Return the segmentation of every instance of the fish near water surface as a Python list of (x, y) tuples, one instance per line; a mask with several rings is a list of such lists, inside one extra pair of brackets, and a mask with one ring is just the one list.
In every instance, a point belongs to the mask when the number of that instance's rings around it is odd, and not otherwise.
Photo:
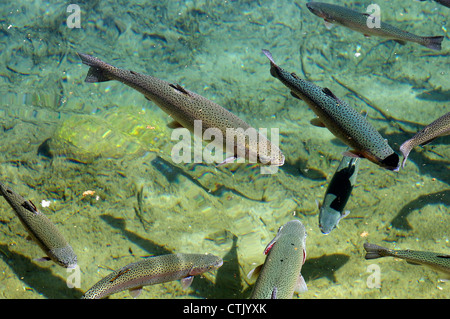
[(375, 244), (366, 243), (364, 243), (364, 248), (366, 251), (365, 259), (375, 259), (383, 257), (393, 257), (402, 259), (406, 260), (409, 264), (419, 264), (424, 265), (430, 267), (435, 270), (443, 273), (450, 277), (450, 255), (448, 254), (438, 253), (426, 251), (404, 250), (394, 250), (379, 246)]
[(271, 54), (267, 49), (262, 52), (267, 56), (270, 61), (271, 66), (270, 71), (271, 75), (279, 80), (290, 89), (291, 95), (307, 103), (310, 108), (317, 116), (313, 121), (317, 126), (324, 126), (334, 135), (351, 148), (345, 155), (359, 157), (363, 157), (380, 166), (389, 170), (394, 170), (398, 168), (399, 162), (399, 157), (392, 149), (388, 143), (372, 125), (368, 122), (366, 118), (346, 103), (338, 98), (327, 88), (322, 88), (312, 83), (299, 78), (295, 73), (290, 73), (280, 67), (275, 63)]
[(176, 280), (181, 280), (183, 287), (188, 287), (192, 282), (194, 276), (217, 269), (222, 266), (223, 260), (219, 257), (209, 254), (186, 254), (179, 253), (150, 257), (143, 260), (129, 264), (113, 272), (99, 281), (87, 291), (82, 297), (84, 299), (101, 299), (120, 291), (129, 290), (132, 297), (135, 298), (139, 296), (142, 290), (143, 286), (158, 284)]
[(345, 206), (351, 194), (353, 188), (356, 182), (356, 179), (359, 168), (360, 159), (344, 155), (328, 186), (322, 203), (319, 207), (319, 227), (323, 234), (328, 234), (335, 228), (336, 228), (340, 220), (345, 217), (351, 212), (347, 211), (344, 211)]
[[(436, 2), (440, 4), (449, 8), (450, 8), (450, 0), (433, 0)], [(421, 1), (427, 1), (425, 0), (418, 0)]]
[(441, 43), (444, 37), (440, 36), (425, 37), (416, 35), (405, 31), (381, 21), (379, 27), (369, 27), (367, 21), (372, 18), (371, 15), (367, 13), (362, 13), (340, 6), (332, 4), (319, 2), (310, 2), (305, 5), (314, 14), (324, 19), (327, 24), (337, 24), (348, 28), (358, 32), (362, 33), (366, 36), (377, 36), (393, 40), (401, 44), (405, 44), (407, 42), (414, 42), (433, 50), (441, 50)]
[(292, 298), (294, 292), (300, 293), (307, 290), (306, 284), (301, 273), (301, 269), (306, 259), (306, 231), (302, 223), (298, 220), (293, 220), (280, 227), (276, 236), (267, 246), (263, 253), (267, 255), (264, 264), (257, 267), (247, 275), (251, 277), (259, 275), (252, 292), (251, 299), (288, 299)]
[(31, 237), (39, 246), (47, 256), (39, 259), (40, 260), (51, 260), (63, 267), (68, 268), (74, 268), (77, 264), (77, 257), (72, 248), (53, 223), (41, 212), (37, 208), (31, 201), (25, 199), (10, 188), (1, 183), (0, 184), (0, 193), (13, 209), (16, 215)]
[(403, 156), (402, 167), (403, 169), (407, 159), (412, 149), (417, 146), (427, 144), (431, 142), (438, 137), (448, 135), (450, 134), (450, 112), (448, 112), (422, 129), (422, 130), (417, 133), (410, 139), (406, 141), (400, 146), (400, 150)]
[[(223, 141), (219, 146), (231, 153), (233, 157), (225, 160), (224, 164), (244, 155), (246, 159), (251, 159), (259, 163), (277, 166), (283, 165), (285, 158), (278, 147), (244, 121), (224, 108), (200, 95), (186, 89), (177, 84), (172, 84), (158, 78), (128, 70), (117, 68), (95, 57), (82, 53), (78, 53), (83, 63), (90, 67), (85, 81), (91, 83), (115, 80), (123, 83), (140, 92), (149, 100), (153, 102), (169, 115), (179, 124), (190, 131), (196, 133), (195, 127), (196, 121), (201, 121), (201, 135), (208, 129), (220, 130)], [(232, 138), (227, 142), (227, 131)], [(254, 138), (248, 137), (253, 132)]]

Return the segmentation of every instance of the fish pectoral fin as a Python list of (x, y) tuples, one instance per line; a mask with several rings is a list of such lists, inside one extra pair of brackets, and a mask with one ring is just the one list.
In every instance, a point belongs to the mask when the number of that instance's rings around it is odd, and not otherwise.
[(324, 123), (318, 118), (315, 118), (310, 120), (310, 124), (312, 124), (313, 126), (320, 127), (324, 127), (322, 128), (326, 127)]
[(343, 151), (342, 155), (345, 156), (356, 158), (364, 158), (363, 154), (362, 154), (359, 152), (355, 150), (348, 150), (344, 152)]
[(221, 166), (225, 164), (232, 163), (237, 159), (237, 157), (233, 155), (234, 156), (231, 156), (227, 158), (223, 161), (215, 166), (217, 166), (217, 167)]
[(321, 209), (322, 205), (316, 198), (315, 202), (319, 210)]
[(410, 261), (405, 261), (409, 264), (414, 265), (420, 265), (422, 264)]
[(181, 279), (180, 281), (183, 289), (187, 289), (192, 283), (194, 276), (188, 276), (186, 277)]
[(298, 294), (305, 292), (308, 290), (306, 283), (302, 275), (300, 274), (297, 280), (297, 284), (295, 289), (294, 291)]
[(142, 290), (142, 285), (141, 287), (133, 288), (134, 289), (129, 289), (129, 292), (132, 298), (136, 298), (141, 294)]
[(333, 23), (324, 19), (324, 23), (326, 28), (329, 30), (333, 27)]
[(175, 89), (180, 92), (189, 96), (190, 95), (189, 92), (180, 85), (179, 84), (173, 85), (175, 84), (169, 84), (169, 86)]
[(247, 278), (250, 279), (256, 280), (258, 277), (261, 271), (263, 265), (262, 264), (254, 268), (247, 274)]
[(396, 42), (400, 44), (401, 45), (405, 45), (406, 43), (406, 41), (400, 40), (393, 40)]
[(300, 97), (292, 91), (290, 92), (291, 96), (293, 96), (295, 98), (302, 100), (302, 98)]
[(183, 126), (178, 122), (174, 120), (172, 121), (171, 122), (167, 124), (167, 127), (171, 129), (183, 128)]

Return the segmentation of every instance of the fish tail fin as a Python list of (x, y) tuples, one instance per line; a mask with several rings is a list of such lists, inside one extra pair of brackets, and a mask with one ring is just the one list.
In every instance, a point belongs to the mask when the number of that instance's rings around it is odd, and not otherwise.
[(443, 40), (444, 37), (442, 36), (433, 36), (431, 37), (424, 37), (424, 43), (423, 45), (430, 49), (435, 50), (441, 50), (441, 44)]
[(90, 68), (85, 79), (85, 82), (92, 83), (110, 81), (112, 79), (106, 71), (109, 66), (109, 68), (113, 67), (99, 59), (89, 55), (81, 53), (77, 53), (81, 60), (83, 64), (90, 66)]
[(384, 256), (384, 255), (380, 253), (387, 250), (387, 248), (383, 247), (373, 244), (367, 242), (365, 243), (364, 244), (364, 248), (366, 251), (365, 259), (375, 259), (380, 258)]

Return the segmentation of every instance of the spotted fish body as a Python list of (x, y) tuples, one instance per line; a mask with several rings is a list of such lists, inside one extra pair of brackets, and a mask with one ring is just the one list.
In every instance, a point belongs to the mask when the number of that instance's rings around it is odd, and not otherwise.
[(424, 265), (430, 267), (435, 270), (443, 273), (450, 276), (450, 254), (445, 254), (425, 251), (403, 250), (394, 250), (383, 247), (373, 244), (368, 243), (364, 243), (364, 248), (366, 251), (365, 259), (374, 259), (388, 256), (403, 259), (412, 264), (419, 264)]
[(275, 238), (269, 243), (264, 252), (267, 256), (264, 264), (258, 267), (249, 274), (249, 276), (259, 274), (251, 296), (252, 299), (288, 299), (292, 298), (294, 291), (301, 292), (307, 290), (305, 282), (301, 274), (301, 270), (306, 258), (306, 232), (302, 223), (298, 220), (291, 220), (279, 229)]
[(351, 194), (353, 188), (356, 182), (356, 179), (359, 168), (360, 159), (344, 155), (330, 182), (326, 191), (322, 205), (320, 205), (319, 220), (319, 227), (323, 234), (329, 234), (338, 224), (341, 219), (347, 216), (349, 212), (344, 210), (346, 204)]
[(10, 188), (1, 183), (0, 184), (0, 192), (12, 208), (32, 239), (36, 242), (49, 258), (57, 264), (66, 268), (74, 268), (77, 264), (77, 257), (72, 248), (53, 223), (41, 212), (37, 208), (31, 201), (25, 199)]
[[(244, 156), (252, 161), (277, 166), (283, 165), (285, 158), (278, 147), (244, 121), (219, 105), (195, 93), (185, 89), (179, 85), (175, 85), (154, 77), (123, 69), (117, 68), (87, 54), (78, 53), (83, 63), (90, 66), (85, 82), (102, 82), (112, 80), (117, 80), (133, 88), (143, 94), (147, 99), (152, 101), (182, 126), (195, 133), (194, 127), (195, 121), (201, 121), (201, 135), (208, 129), (217, 130), (222, 134), (223, 142), (220, 146), (233, 154), (235, 158)], [(231, 137), (227, 139), (227, 131)]]
[(364, 116), (351, 107), (345, 102), (336, 97), (328, 88), (322, 88), (312, 83), (299, 78), (296, 74), (288, 72), (277, 65), (274, 61), (269, 51), (263, 49), (263, 52), (269, 59), (271, 63), (271, 75), (279, 80), (290, 89), (293, 96), (306, 102), (311, 109), (318, 117), (318, 121), (330, 131), (334, 135), (351, 148), (350, 152), (357, 156), (366, 158), (376, 164), (392, 171), (398, 167), (399, 157), (392, 149), (387, 142), (372, 125), (368, 122)]
[(403, 156), (402, 167), (404, 168), (407, 159), (412, 149), (417, 146), (426, 144), (432, 141), (436, 138), (441, 136), (450, 135), (450, 112), (448, 112), (422, 129), (422, 130), (417, 133), (410, 139), (406, 141), (401, 145), (400, 150)]
[(193, 277), (218, 268), (222, 266), (223, 262), (221, 258), (210, 254), (184, 254), (178, 253), (151, 257), (147, 258), (143, 260), (129, 264), (103, 278), (93, 286), (83, 295), (82, 299), (99, 299), (104, 298), (112, 294), (128, 289), (133, 297), (137, 297), (140, 293), (143, 286), (158, 284), (181, 279), (187, 287), (192, 281)]
[(368, 20), (372, 21), (373, 18), (367, 13), (362, 13), (340, 6), (332, 4), (317, 2), (310, 2), (306, 4), (309, 10), (314, 14), (324, 19), (328, 23), (337, 24), (361, 33), (367, 36), (372, 35), (394, 40), (402, 44), (406, 42), (414, 42), (431, 49), (436, 50), (441, 50), (441, 43), (443, 39), (443, 36), (426, 37), (416, 35), (402, 30), (396, 27), (381, 21), (379, 27), (368, 27)]

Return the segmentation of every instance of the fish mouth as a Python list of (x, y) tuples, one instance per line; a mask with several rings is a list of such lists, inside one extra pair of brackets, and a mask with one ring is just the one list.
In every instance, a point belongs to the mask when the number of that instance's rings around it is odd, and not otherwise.
[(399, 169), (399, 163), (400, 159), (398, 155), (399, 154), (393, 153), (381, 161), (380, 162), (381, 165), (385, 168), (392, 171), (395, 171)]
[(309, 10), (314, 14), (322, 18), (325, 18), (325, 14), (313, 3), (307, 3), (306, 5)]

